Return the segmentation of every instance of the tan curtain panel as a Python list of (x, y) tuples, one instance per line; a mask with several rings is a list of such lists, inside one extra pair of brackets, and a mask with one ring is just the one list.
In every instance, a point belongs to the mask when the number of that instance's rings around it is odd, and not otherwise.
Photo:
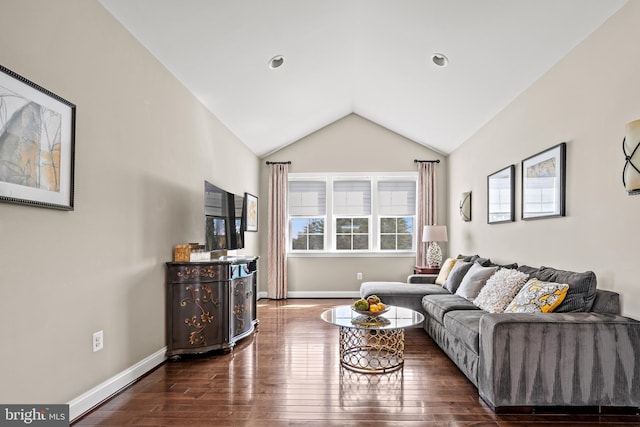
[(418, 195), (417, 240), (416, 265), (426, 265), (426, 260), (427, 242), (422, 242), (422, 233), (424, 225), (433, 225), (437, 223), (436, 188), (436, 163), (430, 162), (418, 162)]
[(286, 243), (287, 209), (288, 169), (288, 164), (271, 164), (269, 186), (268, 215), (268, 244), (267, 267), (267, 297), (271, 299), (286, 299), (288, 290), (287, 279)]

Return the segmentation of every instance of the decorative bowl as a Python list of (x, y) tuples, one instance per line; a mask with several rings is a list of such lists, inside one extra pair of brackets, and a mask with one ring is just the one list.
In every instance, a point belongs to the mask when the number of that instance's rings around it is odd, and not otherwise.
[(364, 311), (358, 310), (351, 306), (351, 309), (355, 312), (359, 314), (371, 317), (376, 317), (385, 313), (389, 311), (390, 310), (390, 306), (386, 306), (383, 310), (375, 312), (369, 311)]

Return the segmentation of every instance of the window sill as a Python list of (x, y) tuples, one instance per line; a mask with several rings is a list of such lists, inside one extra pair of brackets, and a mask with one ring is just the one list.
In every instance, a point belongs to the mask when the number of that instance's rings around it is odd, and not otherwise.
[(385, 258), (416, 258), (416, 252), (336, 252), (320, 251), (318, 252), (291, 252), (287, 253), (287, 257), (292, 258), (348, 258), (352, 257), (356, 258), (360, 257)]

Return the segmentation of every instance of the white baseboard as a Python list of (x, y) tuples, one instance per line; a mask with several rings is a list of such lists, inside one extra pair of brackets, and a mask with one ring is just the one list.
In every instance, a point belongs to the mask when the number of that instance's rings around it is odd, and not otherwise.
[[(287, 293), (287, 298), (359, 298), (359, 291), (292, 291)], [(267, 292), (258, 292), (258, 299), (267, 298)]]
[(139, 362), (100, 384), (88, 391), (68, 402), (69, 406), (69, 417), (72, 422), (116, 393), (165, 361), (166, 346)]

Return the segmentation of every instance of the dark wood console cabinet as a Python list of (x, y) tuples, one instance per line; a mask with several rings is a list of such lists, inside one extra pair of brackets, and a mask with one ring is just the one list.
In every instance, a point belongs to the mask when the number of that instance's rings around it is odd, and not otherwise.
[(207, 352), (213, 350), (224, 350), (233, 348), (237, 341), (251, 334), (254, 330), (258, 322), (256, 315), (257, 285), (257, 257), (229, 257), (222, 260), (202, 262), (166, 262), (166, 325), (167, 357), (176, 358), (182, 354), (194, 354)]

